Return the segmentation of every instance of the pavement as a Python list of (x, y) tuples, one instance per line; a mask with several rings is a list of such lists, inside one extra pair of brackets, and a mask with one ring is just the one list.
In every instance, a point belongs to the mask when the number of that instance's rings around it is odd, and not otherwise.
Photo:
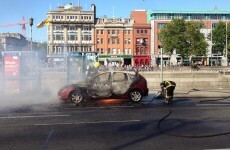
[[(174, 97), (177, 98), (190, 98), (188, 97), (195, 98), (223, 98), (230, 97), (230, 89), (175, 89), (174, 93)], [(159, 92), (157, 91), (151, 91), (151, 93), (155, 93), (155, 94)]]

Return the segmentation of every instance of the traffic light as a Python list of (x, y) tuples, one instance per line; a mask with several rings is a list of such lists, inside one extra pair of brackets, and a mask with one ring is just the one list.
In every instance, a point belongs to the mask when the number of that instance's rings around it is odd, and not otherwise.
[(29, 20), (29, 25), (32, 26), (33, 26), (33, 20), (35, 19), (31, 18)]

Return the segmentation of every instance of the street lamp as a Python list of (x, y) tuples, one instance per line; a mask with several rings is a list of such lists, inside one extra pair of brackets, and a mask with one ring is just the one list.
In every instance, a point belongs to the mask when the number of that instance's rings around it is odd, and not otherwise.
[(31, 45), (30, 49), (32, 52), (32, 32), (33, 20), (35, 19), (31, 18), (29, 19), (30, 31), (30, 47)]
[(226, 21), (226, 55), (227, 67), (228, 65), (228, 46), (227, 48), (228, 42), (228, 37), (227, 39), (228, 35), (227, 33), (228, 31), (227, 32), (228, 24)]
[(161, 82), (163, 82), (163, 47), (162, 46), (158, 46), (158, 49), (160, 49), (161, 57)]

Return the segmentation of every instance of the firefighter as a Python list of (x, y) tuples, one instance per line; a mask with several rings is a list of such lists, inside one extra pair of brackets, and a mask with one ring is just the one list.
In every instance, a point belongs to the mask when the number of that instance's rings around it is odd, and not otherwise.
[(95, 64), (91, 63), (88, 65), (87, 66), (86, 71), (86, 75), (88, 79), (90, 79), (96, 74), (98, 74), (99, 70), (100, 63), (98, 62), (94, 63)]
[(162, 94), (164, 94), (165, 100), (165, 102), (163, 103), (167, 104), (171, 104), (173, 99), (174, 92), (176, 85), (176, 83), (172, 81), (164, 80), (166, 81), (164, 81), (160, 83), (161, 89)]

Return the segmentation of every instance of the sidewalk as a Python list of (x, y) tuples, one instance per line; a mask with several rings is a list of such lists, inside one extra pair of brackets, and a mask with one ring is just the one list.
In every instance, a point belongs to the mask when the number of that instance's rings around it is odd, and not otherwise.
[[(184, 98), (188, 97), (189, 99), (189, 97), (194, 98), (224, 98), (229, 97), (230, 99), (230, 89), (192, 89), (188, 90), (188, 89), (183, 90), (179, 89), (175, 89), (174, 93), (174, 97), (177, 98)], [(155, 94), (159, 92), (157, 91), (153, 91), (150, 93), (155, 93)]]

